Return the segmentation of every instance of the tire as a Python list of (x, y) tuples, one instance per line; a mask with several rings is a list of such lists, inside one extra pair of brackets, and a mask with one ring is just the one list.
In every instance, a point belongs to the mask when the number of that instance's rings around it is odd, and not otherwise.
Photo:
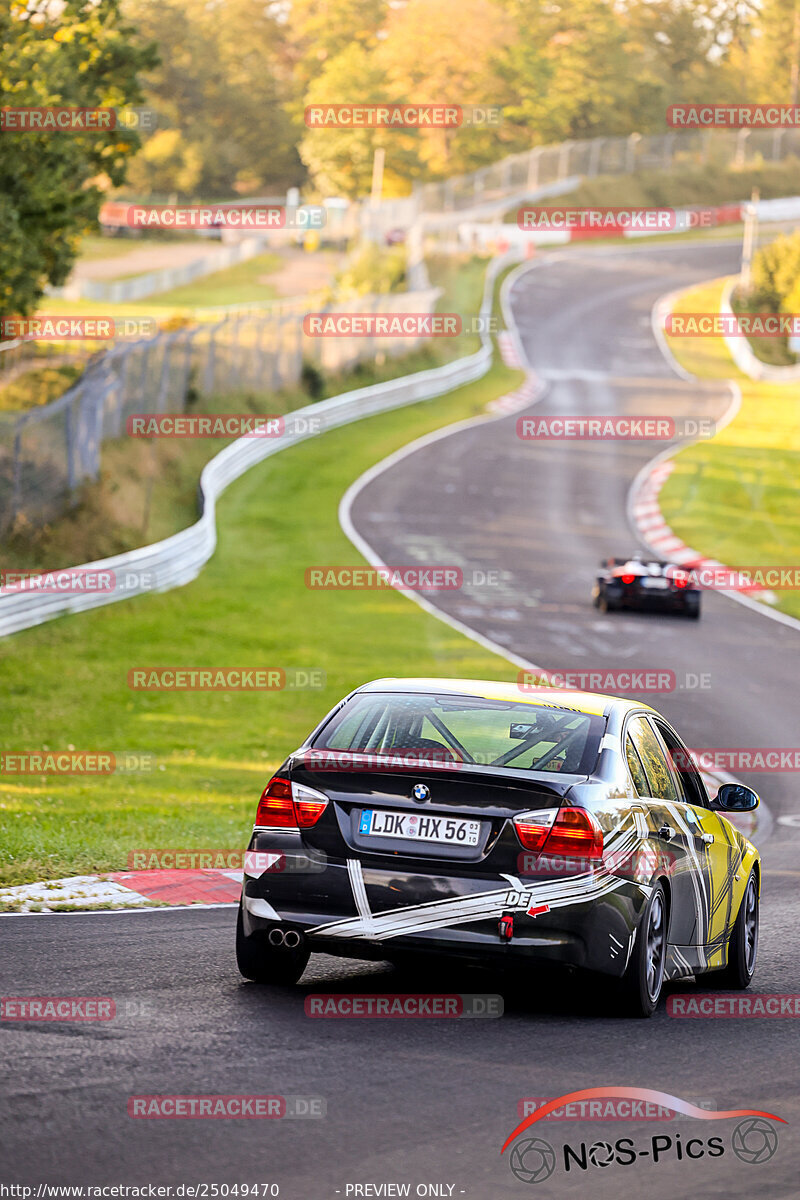
[(306, 968), (310, 955), (310, 950), (303, 944), (295, 950), (278, 949), (272, 946), (264, 935), (245, 936), (243, 928), (242, 903), (240, 899), (236, 933), (236, 954), (238, 969), (245, 978), (259, 984), (291, 985), (298, 981)]
[(620, 984), (621, 1007), (623, 1015), (639, 1018), (650, 1018), (656, 1010), (663, 985), (667, 950), (668, 906), (663, 884), (659, 881), (655, 885), (638, 925), (634, 947), (625, 973)]
[(731, 990), (742, 990), (748, 987), (754, 976), (757, 958), (759, 926), (759, 902), (756, 872), (752, 871), (748, 879), (741, 905), (728, 942), (728, 964), (724, 969), (702, 976), (703, 986), (708, 982), (711, 986)]
[(700, 616), (700, 611), (699, 607), (692, 609), (687, 609), (686, 614), (689, 619), (694, 620), (698, 620)]
[(606, 596), (604, 594), (598, 598), (597, 606), (601, 613), (606, 614), (614, 610), (614, 606), (610, 604)]

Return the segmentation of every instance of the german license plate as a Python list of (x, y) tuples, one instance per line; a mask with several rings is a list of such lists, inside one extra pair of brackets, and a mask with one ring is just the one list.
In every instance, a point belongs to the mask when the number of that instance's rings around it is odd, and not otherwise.
[(662, 577), (644, 577), (642, 580), (642, 586), (646, 588), (657, 589), (667, 589), (669, 586), (669, 581)]
[(398, 838), (472, 847), (477, 846), (480, 832), (480, 822), (476, 820), (467, 820), (413, 813), (390, 812), (379, 810), (363, 810), (360, 818), (359, 833), (366, 836)]

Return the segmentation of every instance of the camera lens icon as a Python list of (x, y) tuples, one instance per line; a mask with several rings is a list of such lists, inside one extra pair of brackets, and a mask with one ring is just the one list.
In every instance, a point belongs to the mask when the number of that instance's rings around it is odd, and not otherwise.
[(550, 1177), (555, 1170), (556, 1160), (555, 1151), (549, 1143), (539, 1138), (531, 1138), (516, 1144), (511, 1152), (510, 1167), (517, 1179), (528, 1184), (541, 1182)]
[(742, 1161), (749, 1164), (758, 1164), (768, 1161), (775, 1154), (778, 1144), (778, 1135), (773, 1125), (759, 1117), (752, 1117), (739, 1123), (732, 1134), (732, 1148), (736, 1156)]

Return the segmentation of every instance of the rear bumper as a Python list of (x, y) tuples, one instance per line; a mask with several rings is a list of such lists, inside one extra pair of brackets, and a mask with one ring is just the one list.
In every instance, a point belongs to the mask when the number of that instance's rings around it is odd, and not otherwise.
[[(388, 959), (408, 953), (435, 953), (497, 963), (515, 959), (576, 966), (618, 976), (625, 970), (633, 937), (649, 889), (601, 870), (573, 877), (517, 880), (513, 877), (415, 873), (393, 866), (365, 866), (358, 860), (323, 860), (283, 845), (283, 870), (245, 876), (243, 892), (243, 927), (245, 936), (263, 935), (276, 926), (300, 930), (312, 951), (362, 959)], [(508, 941), (501, 936), (499, 922), (504, 915), (513, 916), (513, 937)]]
[(696, 592), (673, 591), (659, 591), (631, 593), (619, 588), (607, 587), (606, 596), (609, 603), (619, 608), (647, 611), (682, 612), (698, 610), (700, 606), (700, 595)]

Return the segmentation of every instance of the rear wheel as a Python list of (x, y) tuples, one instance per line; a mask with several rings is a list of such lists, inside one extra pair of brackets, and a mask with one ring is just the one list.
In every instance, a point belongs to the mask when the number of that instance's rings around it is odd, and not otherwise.
[(652, 892), (637, 929), (634, 947), (624, 976), (621, 981), (621, 998), (624, 1015), (649, 1019), (656, 1010), (663, 985), (667, 947), (667, 904), (663, 885), (658, 881)]
[(742, 990), (748, 987), (752, 980), (755, 970), (758, 946), (759, 924), (759, 909), (758, 886), (755, 870), (750, 875), (728, 945), (728, 964), (723, 970), (711, 972), (702, 980), (713, 984), (713, 986), (732, 990)]
[(616, 609), (616, 605), (609, 602), (608, 597), (604, 594), (599, 597), (597, 606), (602, 613), (608, 613)]
[(242, 903), (240, 899), (236, 933), (236, 954), (239, 971), (246, 978), (257, 983), (268, 984), (294, 984), (299, 980), (303, 973), (310, 957), (310, 950), (302, 943), (295, 949), (277, 948), (270, 944), (265, 935), (259, 933), (246, 938), (243, 928)]

